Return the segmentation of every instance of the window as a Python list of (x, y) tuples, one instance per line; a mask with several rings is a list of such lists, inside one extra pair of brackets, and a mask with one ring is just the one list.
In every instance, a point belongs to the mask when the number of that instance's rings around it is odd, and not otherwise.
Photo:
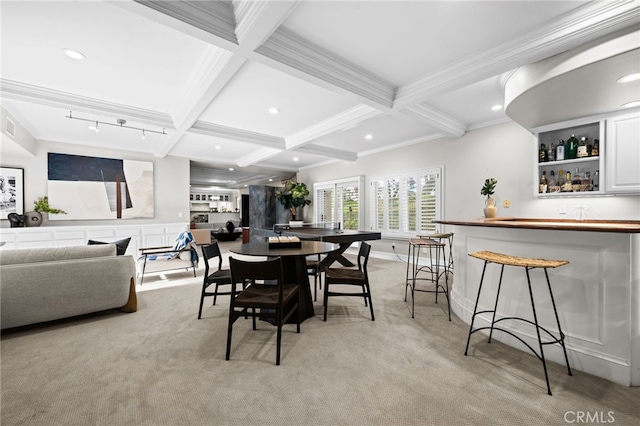
[(421, 233), (436, 232), (440, 226), (432, 222), (442, 218), (442, 192), (441, 188), (442, 176), (442, 167), (436, 167), (411, 172), (373, 177), (371, 181), (371, 209), (372, 213), (371, 222), (374, 230), (382, 232), (383, 237), (411, 237)]
[(319, 183), (314, 184), (314, 206), (315, 222), (322, 223), (340, 223), (343, 229), (359, 229), (362, 222), (360, 205), (362, 192), (361, 190), (363, 177), (353, 177), (339, 180)]

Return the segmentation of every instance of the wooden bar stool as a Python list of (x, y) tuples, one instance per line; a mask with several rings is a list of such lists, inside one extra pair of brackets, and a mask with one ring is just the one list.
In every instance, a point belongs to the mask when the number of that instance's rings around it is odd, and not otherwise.
[[(562, 331), (548, 275), (547, 269), (560, 267), (569, 263), (565, 260), (550, 260), (512, 256), (488, 251), (479, 251), (468, 255), (485, 261), (479, 286), (478, 293), (471, 321), (465, 352), (466, 357), (472, 333), (486, 329), (490, 329), (488, 344), (491, 343), (493, 330), (503, 331), (522, 342), (542, 362), (549, 396), (551, 392), (543, 349), (543, 345), (558, 344), (562, 347), (569, 375), (572, 375), (564, 341), (565, 336)], [(504, 317), (496, 320), (497, 307), (505, 265), (525, 268), (534, 321), (518, 317)], [(530, 277), (529, 270), (541, 267), (544, 271), (560, 337), (558, 338), (538, 323)], [(493, 310), (477, 311), (483, 280), (488, 262), (501, 265), (501, 269), (494, 308)], [(508, 330), (494, 326), (498, 323), (505, 320), (518, 320), (534, 325), (536, 330), (539, 348), (539, 353), (519, 336)], [(491, 325), (486, 327), (473, 328), (475, 317), (483, 313), (493, 313)], [(551, 340), (542, 342), (540, 330), (545, 332)]]
[[(418, 291), (436, 294), (436, 304), (438, 301), (438, 295), (440, 292), (444, 294), (447, 300), (448, 314), (449, 321), (451, 321), (451, 312), (449, 300), (448, 271), (448, 264), (446, 259), (445, 244), (439, 241), (428, 238), (412, 238), (409, 242), (405, 288), (405, 303), (407, 300), (407, 289), (411, 288), (412, 308), (412, 318), (414, 318), (415, 308), (415, 292)], [(430, 264), (423, 266), (419, 266), (420, 252), (421, 248), (429, 251)], [(435, 290), (429, 290), (416, 288), (417, 281), (428, 281), (435, 284)], [(443, 274), (445, 278), (445, 285), (440, 284), (440, 278)], [(420, 273), (427, 273), (427, 276), (419, 276)]]
[(453, 248), (453, 239), (454, 233), (430, 233), (428, 234), (418, 234), (416, 237), (426, 239), (431, 239), (448, 244), (448, 253), (449, 257), (448, 262), (448, 272), (452, 274), (454, 265), (452, 246)]

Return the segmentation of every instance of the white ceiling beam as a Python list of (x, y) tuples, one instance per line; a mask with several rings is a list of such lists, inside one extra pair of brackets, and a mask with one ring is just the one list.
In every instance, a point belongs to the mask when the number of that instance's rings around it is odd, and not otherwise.
[(286, 149), (285, 140), (282, 138), (243, 130), (204, 122), (200, 121), (196, 121), (190, 129), (189, 131), (194, 133), (226, 139), (241, 141), (283, 150)]
[(562, 52), (622, 29), (640, 23), (640, 11), (637, 0), (619, 0), (608, 2), (592, 2), (558, 18), (535, 30), (522, 35), (488, 50), (478, 53), (420, 78), (398, 89), (397, 95), (393, 106), (394, 110), (400, 110), (422, 102), (433, 96), (457, 89), (513, 69), (526, 64), (535, 62)]
[(361, 104), (356, 106), (302, 130), (285, 138), (287, 149), (297, 148), (323, 136), (355, 127), (364, 121), (384, 113), (368, 105)]
[(80, 96), (74, 94), (4, 79), (0, 79), (0, 94), (2, 98), (25, 102), (73, 111), (125, 119), (150, 124), (169, 129), (174, 129), (173, 122), (169, 114), (109, 102), (97, 99)]
[(297, 149), (301, 152), (323, 156), (346, 161), (356, 161), (358, 157), (357, 153), (324, 146), (311, 144), (307, 144)]
[(297, 6), (301, 0), (254, 1), (256, 0), (234, 0), (232, 1), (236, 24), (235, 31), (239, 45), (245, 50), (249, 51), (253, 51), (272, 35)]
[(263, 148), (255, 151), (251, 154), (245, 156), (238, 159), (237, 164), (240, 167), (246, 167), (255, 164), (273, 157), (277, 155), (283, 151), (278, 149), (272, 148)]
[(413, 118), (424, 122), (438, 129), (446, 136), (450, 138), (458, 138), (463, 136), (466, 131), (466, 125), (457, 119), (442, 112), (424, 103), (411, 106), (402, 111), (401, 113)]

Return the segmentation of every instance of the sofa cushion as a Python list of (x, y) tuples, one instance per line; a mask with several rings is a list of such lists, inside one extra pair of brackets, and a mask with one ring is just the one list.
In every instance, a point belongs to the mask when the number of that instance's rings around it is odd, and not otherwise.
[(106, 245), (84, 246), (72, 246), (41, 248), (15, 249), (6, 249), (0, 250), (0, 265), (6, 265), (53, 261), (99, 257), (116, 255), (116, 246), (111, 244)]
[(130, 242), (131, 238), (127, 238), (125, 239), (124, 239), (112, 242), (107, 242), (92, 240), (88, 240), (88, 245), (114, 244), (116, 247), (116, 254), (119, 255), (125, 255), (127, 249)]

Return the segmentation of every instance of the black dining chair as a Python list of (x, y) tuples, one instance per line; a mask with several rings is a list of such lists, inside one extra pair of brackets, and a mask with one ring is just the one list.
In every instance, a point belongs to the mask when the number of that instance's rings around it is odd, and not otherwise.
[[(232, 281), (236, 285), (232, 285), (230, 302), (226, 356), (226, 360), (230, 360), (230, 355), (233, 325), (238, 318), (252, 316), (253, 330), (256, 330), (256, 318), (273, 320), (277, 329), (276, 356), (276, 365), (280, 365), (281, 349), (282, 326), (293, 315), (297, 315), (296, 332), (300, 334), (300, 293), (298, 284), (285, 284), (283, 274), (282, 259), (278, 257), (271, 260), (256, 262), (248, 262), (236, 259), (232, 257), (230, 261)], [(243, 288), (240, 292), (236, 291), (237, 284), (242, 284)]]
[[(328, 298), (334, 296), (363, 297), (365, 302), (365, 307), (368, 303), (370, 309), (372, 322), (375, 320), (370, 288), (368, 276), (367, 267), (371, 246), (365, 242), (362, 242), (359, 250), (357, 262), (357, 269), (343, 268), (326, 268), (324, 271), (325, 275), (324, 302), (324, 322), (327, 318)], [(356, 286), (361, 288), (362, 292), (344, 291), (331, 291), (329, 287), (337, 285), (346, 286)]]
[(322, 290), (321, 273), (322, 272), (320, 267), (321, 263), (321, 258), (318, 254), (316, 258), (307, 258), (306, 261), (307, 276), (314, 276), (314, 301), (317, 301), (318, 283), (320, 286), (320, 290)]
[[(213, 296), (213, 305), (215, 305), (217, 300), (217, 295), (230, 295), (232, 291), (222, 292), (219, 291), (219, 285), (232, 285), (231, 274), (230, 269), (222, 269), (222, 264), (223, 260), (217, 241), (214, 241), (210, 244), (202, 246), (202, 251), (205, 264), (205, 270), (199, 308), (198, 319), (200, 319), (202, 314), (203, 304), (205, 297)], [(213, 269), (210, 264), (210, 260), (214, 259), (218, 257), (217, 269)], [(208, 287), (214, 285), (214, 291), (207, 291)]]

